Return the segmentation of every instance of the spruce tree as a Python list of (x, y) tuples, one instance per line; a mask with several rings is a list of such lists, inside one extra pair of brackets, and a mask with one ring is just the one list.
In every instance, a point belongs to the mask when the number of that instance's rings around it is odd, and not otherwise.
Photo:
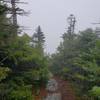
[(42, 55), (44, 51), (44, 47), (45, 37), (40, 26), (38, 26), (35, 32), (32, 37), (33, 47), (37, 48)]

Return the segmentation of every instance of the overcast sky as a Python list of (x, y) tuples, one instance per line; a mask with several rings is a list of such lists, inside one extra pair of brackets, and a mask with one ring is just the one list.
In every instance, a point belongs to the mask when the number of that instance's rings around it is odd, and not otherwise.
[(100, 0), (22, 0), (20, 1), (25, 1), (29, 3), (28, 5), (23, 6), (27, 11), (31, 11), (31, 14), (27, 17), (20, 17), (19, 20), (19, 24), (31, 27), (33, 29), (29, 31), (28, 30), (29, 35), (32, 35), (37, 26), (40, 25), (45, 35), (46, 39), (45, 47), (47, 52), (51, 53), (55, 52), (55, 51), (61, 40), (61, 37), (67, 27), (67, 22), (66, 20), (67, 18), (71, 13), (72, 15), (73, 13), (77, 20), (76, 29), (77, 31), (87, 29), (85, 28), (92, 27), (96, 27), (90, 23), (99, 22), (100, 20)]

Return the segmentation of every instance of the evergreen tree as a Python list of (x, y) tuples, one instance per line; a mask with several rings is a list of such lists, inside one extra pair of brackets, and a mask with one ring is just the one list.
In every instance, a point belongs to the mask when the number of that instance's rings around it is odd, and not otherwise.
[(4, 13), (4, 12), (8, 10), (7, 6), (4, 4), (3, 0), (0, 0), (0, 15)]
[(37, 48), (39, 50), (40, 54), (43, 54), (44, 50), (44, 46), (45, 38), (40, 26), (38, 26), (35, 33), (34, 33), (32, 37), (32, 41), (33, 47)]
[[(73, 82), (75, 87), (76, 87), (76, 90), (78, 90), (78, 94), (80, 94), (82, 98), (85, 94), (87, 96), (92, 95), (90, 96), (94, 99), (92, 100), (98, 100), (100, 92), (99, 90), (100, 82), (99, 76), (100, 78), (100, 53), (100, 39), (98, 35), (91, 29), (85, 29), (87, 30), (83, 31), (76, 35), (74, 35), (74, 38), (70, 38), (70, 40), (67, 36), (67, 34), (64, 34), (63, 42), (62, 42), (58, 48), (58, 49), (57, 53), (52, 55), (52, 62), (51, 66), (54, 73), (62, 75), (65, 79), (68, 79)], [(86, 98), (84, 98), (80, 100), (86, 100)], [(88, 99), (91, 100), (91, 99), (92, 98)]]
[[(69, 19), (68, 22), (69, 20), (69, 25), (67, 31), (63, 34), (62, 39), (63, 37), (63, 40), (60, 44), (57, 49), (57, 53), (54, 55), (53, 56), (53, 62), (54, 66), (58, 66), (57, 67), (55, 70), (57, 71), (54, 71), (59, 73), (59, 70), (61, 74), (64, 70), (64, 69), (68, 70), (66, 69), (70, 70), (69, 69), (71, 70), (75, 66), (73, 64), (73, 60), (77, 55), (78, 51), (76, 46), (77, 44), (77, 36), (74, 32), (75, 24), (76, 19), (75, 18), (73, 15), (69, 15), (71, 16), (67, 18)], [(54, 68), (56, 67), (51, 67)]]

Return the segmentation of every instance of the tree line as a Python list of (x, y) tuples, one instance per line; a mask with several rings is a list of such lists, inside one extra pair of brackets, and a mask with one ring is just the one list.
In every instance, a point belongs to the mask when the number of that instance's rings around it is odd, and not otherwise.
[[(99, 100), (100, 98), (100, 35), (94, 30), (90, 28), (87, 29), (83, 31), (78, 32), (77, 34), (74, 32), (76, 19), (73, 15), (70, 16), (68, 20), (70, 25), (69, 25), (68, 29), (62, 36), (63, 41), (61, 42), (60, 43), (58, 47), (56, 52), (49, 57), (48, 57), (44, 51), (45, 37), (45, 36), (40, 26), (38, 26), (34, 33), (31, 37), (29, 36), (25, 33), (21, 36), (18, 35), (19, 31), (19, 25), (14, 25), (14, 23), (7, 15), (10, 10), (11, 12), (11, 9), (7, 3), (3, 0), (0, 0), (0, 99), (3, 100), (33, 100), (34, 97), (32, 92), (34, 91), (34, 95), (38, 95), (40, 92), (40, 88), (43, 84), (45, 87), (47, 82), (49, 78), (49, 74), (51, 71), (54, 75), (58, 75), (60, 76), (64, 79), (66, 80), (70, 80), (74, 87), (78, 96), (82, 97), (81, 98), (80, 100)], [(15, 9), (14, 7), (13, 10)], [(72, 22), (69, 21), (71, 20)]]
[[(44, 52), (44, 48), (45, 38), (44, 34), (42, 31), (40, 26), (38, 26), (35, 32), (32, 37), (29, 36), (25, 33), (21, 36), (18, 35), (18, 31), (19, 25), (13, 25), (15, 24), (11, 22), (13, 21), (7, 16), (7, 12), (8, 12), (10, 8), (9, 7), (3, 0), (0, 0), (0, 100), (33, 100), (33, 91), (34, 90), (36, 94), (34, 94), (35, 95), (37, 95), (40, 87), (42, 84), (46, 84), (46, 83), (48, 79), (48, 72), (49, 74), (48, 67), (48, 63), (47, 58)], [(33, 89), (33, 85), (35, 88)]]
[(73, 86), (75, 89), (78, 96), (82, 97), (81, 100), (99, 100), (100, 98), (100, 34), (94, 30), (90, 28), (87, 29), (83, 31), (77, 32), (79, 33), (71, 32), (71, 30), (74, 30), (70, 28), (74, 26), (69, 26), (68, 29), (62, 36), (63, 41), (61, 42), (57, 49), (56, 53), (52, 54), (51, 58), (50, 58), (52, 63), (49, 65), (51, 70), (55, 75), (59, 75), (60, 76), (64, 79), (70, 80), (72, 82)]

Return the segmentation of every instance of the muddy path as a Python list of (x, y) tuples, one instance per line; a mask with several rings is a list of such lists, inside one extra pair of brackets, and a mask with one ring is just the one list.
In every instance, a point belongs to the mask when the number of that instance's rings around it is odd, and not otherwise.
[(77, 100), (75, 94), (74, 90), (72, 88), (71, 84), (67, 81), (64, 80), (59, 77), (51, 77), (53, 78), (49, 78), (51, 79), (49, 80), (46, 88), (42, 88), (40, 95), (37, 97), (38, 98), (34, 100)]
[(69, 82), (62, 79), (58, 77), (53, 77), (53, 78), (49, 80), (47, 87), (47, 92), (48, 90), (47, 96), (45, 100), (76, 100), (75, 97), (75, 93), (71, 86)]

